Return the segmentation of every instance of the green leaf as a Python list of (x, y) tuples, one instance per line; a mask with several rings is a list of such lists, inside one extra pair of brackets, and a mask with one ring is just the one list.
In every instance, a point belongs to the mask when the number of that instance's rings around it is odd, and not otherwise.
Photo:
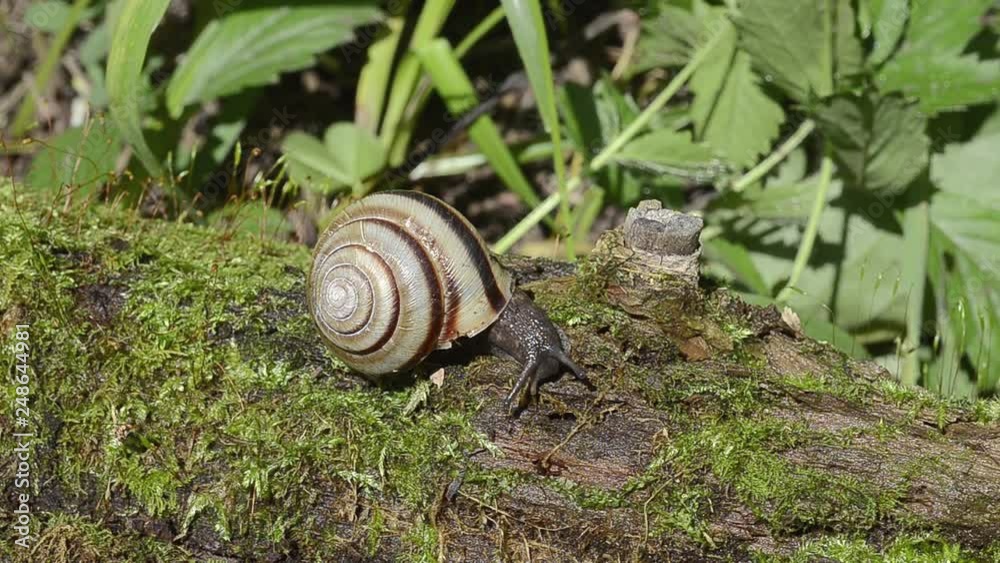
[[(76, 21), (69, 21), (74, 17), (72, 13), (72, 7), (64, 1), (57, 0), (36, 1), (28, 5), (24, 13), (23, 19), (27, 24), (40, 31), (54, 33), (58, 31), (67, 25), (75, 25)], [(86, 8), (79, 17), (80, 21), (91, 19), (99, 12), (100, 8), (95, 6)]]
[[(858, 191), (850, 198), (844, 198), (842, 182), (834, 180), (827, 195), (827, 207), (820, 221), (816, 243), (807, 267), (800, 277), (788, 303), (800, 316), (805, 327), (827, 327), (827, 337), (807, 329), (810, 334), (830, 341), (852, 355), (864, 354), (855, 341), (829, 332), (830, 322), (857, 335), (872, 326), (886, 326), (901, 332), (905, 321), (907, 293), (900, 289), (901, 269), (899, 250), (903, 243), (898, 223), (888, 209), (870, 194)], [(718, 256), (722, 252), (721, 262), (731, 270), (739, 281), (751, 288), (767, 287), (773, 291), (785, 284), (803, 235), (802, 226), (817, 187), (818, 175), (793, 185), (758, 188), (718, 200), (708, 214), (709, 223), (722, 228), (721, 239), (748, 251), (753, 267), (746, 265), (747, 259), (715, 243), (709, 256)], [(777, 216), (782, 208), (792, 209), (792, 218)], [(752, 277), (755, 270), (759, 279)]]
[(373, 5), (336, 3), (313, 5), (277, 6), (257, 1), (210, 22), (197, 38), (171, 80), (167, 90), (167, 106), (172, 117), (177, 119), (187, 105), (238, 92), (247, 87), (275, 83), (281, 73), (310, 67), (314, 64), (316, 55), (352, 39), (354, 27), (378, 19), (380, 13)]
[(814, 115), (821, 129), (833, 145), (840, 172), (852, 187), (865, 189), (884, 196), (901, 192), (927, 167), (930, 141), (926, 134), (926, 117), (914, 106), (906, 103), (898, 96), (882, 97), (870, 96), (838, 96), (825, 101), (814, 108)]
[(288, 157), (290, 173), (293, 179), (320, 191), (331, 192), (344, 188), (357, 186), (365, 179), (383, 168), (386, 156), (384, 147), (371, 132), (347, 122), (334, 123), (326, 130), (323, 143), (308, 134), (293, 132), (285, 140), (281, 148)]
[(112, 44), (107, 65), (107, 86), (110, 112), (117, 123), (123, 139), (132, 146), (147, 171), (154, 176), (162, 176), (162, 166), (150, 149), (143, 134), (141, 108), (144, 96), (142, 74), (143, 66), (151, 36), (166, 10), (170, 0), (149, 0), (142, 2), (127, 2), (123, 4), (112, 34)]
[(740, 31), (740, 46), (749, 53), (768, 81), (772, 80), (796, 101), (807, 101), (812, 93), (823, 98), (833, 92), (832, 70), (829, 66), (830, 52), (830, 38), (825, 31), (824, 0), (801, 0), (791, 4), (786, 0), (748, 0), (741, 5), (739, 14), (734, 20)]
[[(547, 129), (554, 139), (559, 138), (559, 124), (555, 94), (555, 90), (544, 18), (538, 0), (501, 0), (519, 53), (537, 102), (538, 108)], [(556, 158), (562, 160), (563, 156), (559, 154)]]
[(685, 64), (690, 58), (695, 48), (703, 42), (704, 25), (698, 17), (690, 11), (674, 6), (661, 3), (656, 17), (642, 18), (640, 38), (636, 50), (636, 59), (631, 72), (635, 74), (659, 67), (678, 66)]
[(983, 29), (983, 15), (994, 4), (994, 0), (964, 0), (960, 2), (923, 0), (914, 1), (902, 54), (960, 54), (971, 39)]
[(616, 162), (656, 173), (665, 173), (689, 177), (696, 177), (702, 181), (709, 181), (723, 166), (710, 148), (702, 144), (693, 143), (689, 132), (676, 132), (668, 130), (658, 130), (636, 138), (627, 144), (615, 157)]
[(878, 76), (878, 88), (884, 92), (898, 91), (918, 100), (920, 106), (925, 112), (932, 113), (963, 108), (969, 105), (991, 103), (1000, 98), (1000, 60), (981, 61), (975, 53), (962, 56), (939, 53), (931, 54), (917, 53), (892, 58), (882, 69)]
[(411, 35), (407, 50), (403, 55), (394, 73), (389, 98), (379, 132), (380, 138), (384, 145), (390, 149), (389, 164), (394, 167), (402, 164), (416, 123), (416, 116), (406, 116), (415, 86), (420, 77), (420, 63), (414, 53), (434, 40), (450, 14), (456, 0), (426, 0), (423, 5)]
[(724, 238), (714, 238), (706, 243), (704, 247), (706, 258), (713, 263), (722, 264), (729, 272), (736, 281), (760, 296), (767, 296), (771, 294), (771, 289), (766, 283), (755, 265), (752, 257), (745, 245), (734, 243)]
[[(466, 74), (447, 40), (437, 39), (416, 51), (416, 55), (451, 114), (459, 115), (469, 110), (478, 103), (474, 87)], [(486, 157), (493, 169), (506, 185), (530, 207), (536, 207), (540, 201), (502, 137), (494, 121), (487, 114), (478, 118), (468, 129), (469, 135)]]
[(332, 156), (343, 176), (347, 178), (350, 185), (354, 185), (382, 169), (385, 164), (385, 153), (384, 148), (373, 133), (348, 122), (333, 123), (326, 131), (324, 135), (324, 143)]
[(968, 43), (983, 30), (983, 17), (992, 4), (993, 0), (971, 0), (967, 2), (914, 2), (905, 40), (898, 53), (883, 66), (877, 77), (878, 88), (884, 92), (898, 91), (918, 99), (923, 110), (930, 113), (962, 108), (968, 105), (991, 103), (1000, 97), (1000, 60), (981, 61), (976, 54), (963, 54)]
[(26, 186), (47, 191), (55, 191), (65, 186), (69, 187), (74, 196), (88, 196), (95, 193), (107, 182), (113, 178), (117, 159), (122, 149), (118, 134), (112, 124), (102, 120), (93, 120), (84, 126), (70, 128), (49, 141), (46, 145), (34, 158), (26, 178)]
[(918, 98), (923, 109), (931, 113), (994, 101), (1000, 94), (1000, 61), (982, 61), (974, 54), (961, 55), (966, 45), (982, 29), (981, 18), (992, 2), (988, 0), (975, 0), (961, 3), (921, 2), (914, 5), (905, 42), (899, 53), (886, 64), (877, 77), (879, 86), (882, 91), (901, 91), (910, 96)]
[[(931, 234), (930, 276), (937, 298), (938, 316), (946, 321), (945, 343), (965, 354), (968, 363), (975, 371), (980, 391), (995, 391), (1000, 381), (1000, 260), (1000, 193), (994, 180), (1000, 176), (1000, 130), (987, 128), (987, 132), (965, 143), (948, 145), (943, 153), (934, 157), (931, 170), (932, 180), (939, 189), (932, 197), (930, 210), (932, 227)], [(995, 116), (993, 121), (1000, 122), (1000, 117)]]
[(300, 132), (291, 132), (284, 140), (282, 144), (282, 152), (286, 155), (287, 159), (290, 178), (297, 183), (318, 192), (331, 193), (340, 190), (349, 185), (348, 180), (339, 170), (336, 162), (330, 154), (323, 142), (313, 136)]
[[(852, 0), (839, 0), (836, 7), (835, 38), (835, 77), (838, 84), (842, 82), (845, 78), (861, 74), (864, 70), (864, 58), (862, 45), (857, 32), (857, 21), (853, 9)], [(845, 88), (838, 88), (840, 92)]]
[(909, 0), (870, 0), (869, 7), (870, 11), (869, 16), (872, 22), (871, 32), (874, 37), (874, 44), (871, 52), (868, 57), (869, 63), (874, 66), (880, 65), (886, 61), (896, 48), (903, 35), (909, 15)]
[(558, 190), (561, 195), (558, 215), (567, 244), (567, 253), (570, 260), (575, 257), (572, 228), (573, 217), (570, 210), (565, 170), (564, 157), (561, 146), (562, 138), (546, 28), (539, 0), (501, 0), (516, 46), (530, 83), (540, 115), (554, 146), (553, 161)]
[[(560, 106), (564, 121), (566, 134), (578, 151), (588, 160), (609, 143), (639, 114), (639, 109), (633, 99), (620, 91), (609, 78), (601, 78), (590, 88), (568, 83), (560, 90)], [(613, 162), (592, 173), (595, 183), (606, 189), (608, 198), (623, 207), (633, 205), (640, 199), (643, 190), (652, 187), (647, 177), (643, 177), (619, 164)], [(672, 120), (669, 112), (661, 112), (662, 119), (652, 127), (656, 129), (675, 130), (686, 124)]]
[(690, 86), (695, 95), (691, 110), (697, 138), (706, 142), (728, 160), (742, 167), (749, 167), (755, 163), (759, 155), (767, 151), (778, 134), (784, 117), (781, 107), (762, 91), (752, 70), (749, 55), (736, 49), (736, 29), (726, 21), (723, 38), (694, 74)]

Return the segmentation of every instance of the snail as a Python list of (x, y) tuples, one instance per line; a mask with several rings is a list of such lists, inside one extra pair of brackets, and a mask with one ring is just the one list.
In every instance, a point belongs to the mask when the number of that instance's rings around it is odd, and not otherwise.
[(414, 191), (388, 191), (371, 194), (347, 206), (321, 235), (315, 247), (307, 290), (308, 310), (325, 343), (342, 362), (373, 380), (414, 367), (434, 350), (449, 348), (459, 339), (485, 333), (492, 353), (516, 359), (523, 367), (504, 403), (508, 411), (522, 407), (525, 398), (537, 397), (539, 383), (557, 376), (566, 368), (577, 380), (594, 389), (581, 368), (568, 357), (565, 336), (527, 294), (515, 287), (513, 276), (496, 260), (472, 225), (456, 210), (436, 197)]

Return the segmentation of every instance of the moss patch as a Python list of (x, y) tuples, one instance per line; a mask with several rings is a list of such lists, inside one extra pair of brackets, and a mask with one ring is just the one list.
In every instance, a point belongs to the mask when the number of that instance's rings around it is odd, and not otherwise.
[[(719, 292), (709, 294), (668, 284), (659, 293), (647, 288), (637, 301), (623, 280), (613, 264), (596, 259), (583, 264), (576, 278), (544, 280), (527, 287), (572, 339), (572, 356), (591, 373), (597, 394), (569, 380), (545, 386), (541, 403), (513, 422), (499, 413), (500, 397), (516, 371), (512, 363), (485, 358), (448, 364), (442, 388), (426, 382), (379, 390), (363, 383), (325, 352), (303, 307), (304, 273), (310, 257), (305, 249), (188, 226), (141, 220), (103, 206), (60, 216), (25, 200), (18, 215), (8, 203), (0, 204), (0, 259), (8, 268), (0, 283), (0, 348), (10, 349), (11, 326), (31, 324), (32, 413), (38, 560), (188, 560), (209, 554), (240, 559), (369, 559), (436, 560), (461, 537), (470, 537), (477, 557), (525, 558), (528, 550), (539, 559), (592, 558), (629, 548), (636, 559), (749, 556), (744, 540), (734, 539), (731, 522), (737, 519), (795, 561), (821, 556), (863, 559), (872, 555), (948, 554), (954, 545), (927, 534), (933, 527), (902, 509), (908, 485), (948, 466), (914, 459), (890, 485), (805, 461), (802, 452), (848, 447), (869, 455), (916, 429), (940, 439), (957, 420), (987, 434), (1000, 412), (993, 400), (972, 408), (866, 376), (827, 347), (783, 334), (772, 318)], [(874, 409), (889, 413), (886, 423), (849, 425), (847, 431), (831, 431), (797, 416), (809, 406), (852, 413)], [(775, 344), (799, 355), (783, 365), (769, 354)], [(12, 428), (9, 411), (0, 412), (0, 429)], [(10, 405), (14, 388), (2, 386), (0, 399)], [(14, 442), (4, 431), (0, 448), (9, 452)], [(0, 558), (16, 556), (7, 537)], [(9, 530), (10, 513), (0, 513), (0, 522)], [(556, 515), (560, 525), (538, 525)], [(654, 299), (647, 314), (641, 300)]]
[[(48, 503), (55, 516), (43, 518), (35, 536), (47, 541), (44, 561), (68, 560), (59, 553), (94, 553), (97, 560), (113, 560), (120, 549), (95, 522), (59, 516), (75, 506), (112, 517), (131, 511), (152, 524), (169, 515), (184, 514), (180, 529), (168, 530), (168, 537), (214, 536), (234, 556), (249, 556), (263, 549), (284, 553), (339, 554), (352, 539), (349, 522), (369, 519), (369, 546), (376, 546), (384, 530), (402, 538), (404, 552), (429, 553), (436, 533), (428, 530), (423, 516), (436, 499), (437, 482), (455, 471), (464, 455), (484, 439), (472, 429), (466, 411), (419, 411), (403, 416), (411, 390), (391, 392), (361, 388), (354, 378), (330, 368), (338, 364), (324, 353), (300, 304), (308, 251), (240, 235), (229, 239), (197, 227), (138, 220), (104, 208), (60, 217), (23, 208), (20, 216), (6, 203), (0, 215), (0, 257), (7, 268), (0, 286), (0, 308), (5, 324), (30, 324), (32, 381), (31, 423), (39, 435), (33, 443), (39, 477), (34, 480), (35, 514)], [(177, 560), (170, 548), (145, 549), (151, 538), (138, 537), (130, 548), (155, 560)], [(6, 431), (0, 439), (2, 451), (13, 449), (12, 437)], [(13, 390), (4, 385), (3, 404), (11, 403)], [(3, 330), (1, 346), (8, 350), (11, 331)], [(0, 416), (6, 429), (12, 422), (6, 409)], [(102, 498), (89, 498), (94, 488), (106, 492)], [(342, 522), (345, 535), (330, 534)], [(0, 516), (6, 530), (9, 516)]]

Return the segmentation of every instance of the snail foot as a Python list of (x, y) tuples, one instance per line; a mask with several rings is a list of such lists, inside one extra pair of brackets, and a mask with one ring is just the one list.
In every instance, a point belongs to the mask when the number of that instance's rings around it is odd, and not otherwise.
[(526, 364), (504, 402), (504, 408), (510, 416), (516, 416), (533, 400), (537, 402), (539, 395), (539, 387), (541, 383), (560, 371), (560, 367), (565, 367), (576, 380), (584, 384), (589, 390), (593, 391), (597, 389), (586, 376), (584, 370), (574, 362), (561, 350), (556, 349), (548, 351)]

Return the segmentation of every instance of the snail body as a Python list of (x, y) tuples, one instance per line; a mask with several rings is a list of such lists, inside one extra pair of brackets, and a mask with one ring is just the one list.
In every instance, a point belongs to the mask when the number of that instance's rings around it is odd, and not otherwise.
[(389, 191), (369, 195), (347, 206), (324, 232), (316, 244), (307, 290), (308, 309), (325, 343), (346, 365), (372, 378), (412, 368), (434, 350), (450, 347), (456, 340), (486, 332), (492, 351), (518, 360), (525, 367), (508, 399), (508, 404), (526, 390), (535, 395), (540, 381), (556, 376), (564, 365), (579, 379), (586, 381), (580, 368), (567, 358), (560, 332), (528, 296), (514, 287), (513, 276), (496, 261), (475, 229), (458, 211), (433, 196), (411, 191)]

